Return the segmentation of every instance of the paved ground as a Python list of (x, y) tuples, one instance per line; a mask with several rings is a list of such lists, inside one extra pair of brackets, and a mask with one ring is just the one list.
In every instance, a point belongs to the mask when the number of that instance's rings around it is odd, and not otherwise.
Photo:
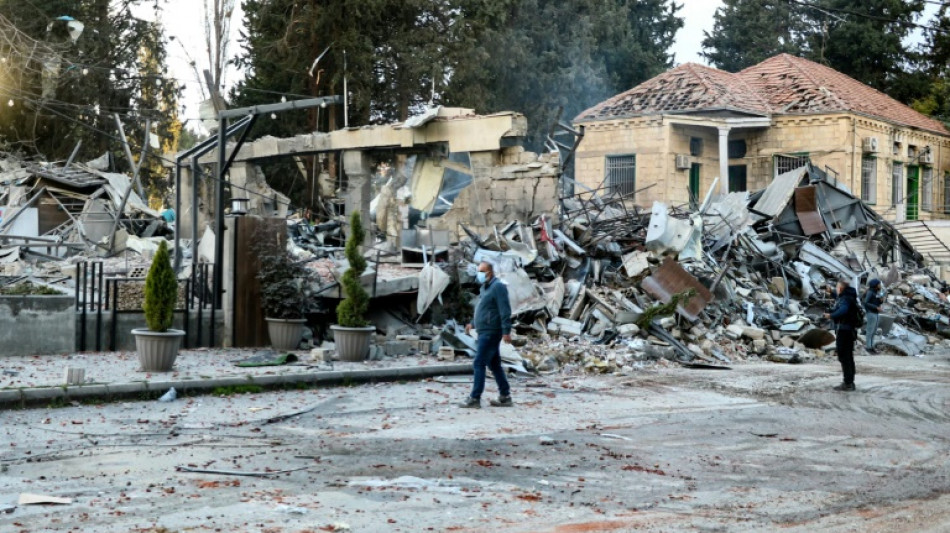
[[(459, 410), (453, 406), (468, 390), (464, 376), (415, 382), (223, 397), (203, 396), (168, 403), (142, 402), (0, 412), (0, 509), (14, 505), (21, 492), (73, 497), (72, 505), (19, 507), (0, 517), (0, 531), (246, 531), (291, 532), (349, 530), (356, 532), (425, 531), (577, 532), (588, 531), (783, 531), (938, 532), (950, 531), (950, 355), (922, 358), (860, 357), (858, 393), (836, 393), (829, 389), (840, 380), (833, 361), (794, 366), (750, 362), (728, 371), (660, 368), (625, 377), (549, 376), (516, 382), (516, 409)], [(185, 469), (226, 471), (196, 474)]]
[(57, 386), (63, 385), (65, 367), (84, 368), (86, 384), (126, 383), (175, 380), (182, 381), (199, 381), (205, 379), (250, 376), (265, 376), (284, 375), (315, 371), (380, 369), (409, 366), (425, 366), (439, 363), (435, 358), (402, 357), (357, 363), (313, 361), (308, 351), (292, 352), (299, 358), (295, 363), (281, 366), (253, 367), (238, 367), (233, 362), (244, 359), (269, 349), (230, 349), (208, 348), (204, 349), (182, 350), (175, 362), (174, 372), (164, 373), (150, 373), (142, 371), (135, 351), (103, 353), (89, 352), (66, 355), (48, 355), (24, 357), (0, 357), (0, 389)]

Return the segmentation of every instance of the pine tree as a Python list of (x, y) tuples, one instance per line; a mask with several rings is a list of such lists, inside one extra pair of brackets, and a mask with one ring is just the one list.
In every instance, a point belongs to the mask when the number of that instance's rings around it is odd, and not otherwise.
[(926, 80), (916, 69), (920, 56), (905, 41), (924, 8), (925, 0), (867, 0), (860, 2), (848, 0), (724, 0), (724, 5), (717, 10), (713, 32), (704, 34), (703, 55), (716, 67), (735, 72), (779, 53), (787, 52), (824, 64), (904, 102), (910, 102), (926, 91)]
[(801, 54), (804, 47), (804, 20), (800, 11), (790, 2), (783, 0), (725, 0), (714, 16), (714, 25), (711, 32), (705, 32), (702, 44), (704, 58), (718, 68), (732, 72), (737, 72), (780, 53)]

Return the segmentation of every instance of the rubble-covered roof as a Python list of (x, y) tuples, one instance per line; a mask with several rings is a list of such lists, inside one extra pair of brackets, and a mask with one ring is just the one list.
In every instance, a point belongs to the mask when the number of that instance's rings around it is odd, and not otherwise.
[(931, 119), (881, 92), (831, 68), (805, 59), (786, 54), (779, 54), (736, 74), (767, 100), (777, 114), (809, 114), (835, 112), (855, 112), (883, 119), (898, 124), (930, 131), (945, 135), (950, 133), (941, 122)]
[(720, 70), (692, 63), (687, 63), (666, 72), (607, 100), (581, 113), (574, 121), (580, 122), (619, 118), (660, 113), (683, 113), (705, 111), (729, 111), (757, 115), (769, 115), (771, 110), (767, 102), (740, 78), (733, 74)]
[(787, 54), (780, 54), (735, 74), (713, 68), (690, 63), (679, 66), (584, 111), (575, 118), (575, 122), (588, 122), (654, 114), (729, 111), (757, 115), (807, 114), (853, 112), (881, 119), (896, 124), (925, 130), (944, 135), (950, 134), (943, 124), (922, 114), (879, 91), (824, 65)]

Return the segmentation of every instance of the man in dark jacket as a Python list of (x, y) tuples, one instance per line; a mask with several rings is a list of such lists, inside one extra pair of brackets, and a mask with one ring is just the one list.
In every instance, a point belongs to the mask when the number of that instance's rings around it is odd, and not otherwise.
[[(481, 408), (480, 398), (484, 390), (486, 375), (486, 367), (491, 369), (499, 391), (499, 397), (495, 400), (491, 400), (490, 405), (498, 407), (509, 407), (513, 405), (510, 395), (510, 387), (501, 363), (500, 342), (510, 343), (511, 319), (511, 311), (507, 288), (503, 283), (495, 278), (492, 265), (483, 261), (479, 266), (477, 276), (481, 284), (479, 301), (475, 311), (474, 326), (478, 333), (477, 344), (477, 352), (473, 362), (474, 370), (473, 388), (469, 397), (460, 406), (466, 408)], [(466, 328), (467, 333), (473, 328), (470, 323)]]
[(876, 353), (874, 338), (876, 332), (879, 326), (879, 314), (883, 305), (883, 292), (881, 288), (881, 281), (875, 278), (870, 280), (869, 284), (869, 288), (863, 299), (863, 303), (866, 313), (866, 340), (865, 345), (869, 353)]
[(845, 278), (838, 281), (836, 293), (837, 297), (834, 307), (830, 313), (826, 313), (826, 318), (831, 318), (835, 322), (836, 344), (837, 356), (841, 365), (843, 373), (843, 383), (834, 389), (841, 391), (855, 391), (854, 379), (856, 371), (853, 354), (858, 325), (858, 304), (857, 292)]

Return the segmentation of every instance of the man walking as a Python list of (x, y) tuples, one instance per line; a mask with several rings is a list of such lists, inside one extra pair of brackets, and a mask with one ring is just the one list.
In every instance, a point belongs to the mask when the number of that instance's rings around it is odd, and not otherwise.
[[(464, 408), (481, 408), (480, 399), (485, 387), (486, 367), (491, 369), (499, 391), (499, 397), (495, 400), (491, 400), (490, 405), (498, 407), (509, 407), (513, 405), (510, 395), (510, 387), (501, 363), (500, 342), (510, 343), (511, 313), (507, 287), (495, 278), (492, 265), (483, 261), (478, 267), (477, 280), (481, 283), (480, 298), (475, 313), (474, 324), (478, 334), (477, 343), (477, 352), (473, 362), (474, 372), (473, 388), (469, 397), (460, 406)], [(466, 333), (472, 329), (472, 324), (467, 324)]]
[(883, 303), (883, 292), (881, 289), (881, 281), (875, 278), (870, 280), (869, 284), (869, 288), (864, 297), (863, 302), (866, 313), (866, 348), (869, 353), (877, 353), (874, 338), (879, 325), (880, 316), (879, 316)]
[(843, 383), (836, 387), (835, 390), (842, 391), (855, 391), (854, 381), (856, 370), (853, 356), (855, 339), (857, 334), (858, 308), (857, 292), (846, 279), (842, 278), (838, 282), (836, 290), (837, 299), (831, 312), (824, 315), (833, 320), (836, 327), (836, 347), (837, 355), (843, 371)]

